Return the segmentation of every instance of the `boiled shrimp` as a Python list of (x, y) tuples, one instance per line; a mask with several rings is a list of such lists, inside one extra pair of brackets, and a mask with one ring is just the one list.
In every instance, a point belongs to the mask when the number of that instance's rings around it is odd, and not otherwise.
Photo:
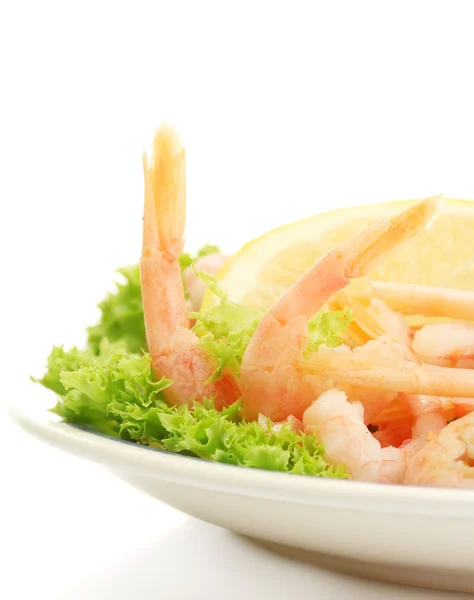
[[(408, 346), (394, 341), (391, 335), (387, 333), (351, 350), (343, 345), (336, 349), (338, 353), (358, 358), (362, 366), (365, 361), (379, 360), (410, 362), (414, 360), (412, 353)], [(394, 402), (398, 395), (398, 390), (388, 390), (382, 387), (358, 385), (341, 380), (338, 387), (347, 393), (350, 401), (360, 401), (364, 407), (365, 424), (371, 424), (377, 416)], [(320, 352), (335, 352), (323, 347)]]
[(412, 438), (401, 446), (405, 449), (406, 456), (414, 454), (422, 448), (430, 439), (444, 428), (447, 424), (447, 419), (445, 410), (441, 398), (432, 396), (418, 395), (408, 395), (407, 399), (415, 417), (412, 429)]
[(147, 341), (152, 360), (152, 369), (157, 378), (166, 377), (174, 382), (164, 392), (169, 404), (188, 404), (208, 398), (214, 398), (216, 407), (220, 408), (237, 400), (241, 394), (239, 383), (231, 372), (225, 370), (218, 381), (209, 382), (216, 368), (216, 361), (200, 346), (198, 337), (190, 331), (180, 267), (178, 259), (183, 247), (183, 236), (185, 220), (185, 153), (175, 132), (167, 126), (162, 126), (155, 134), (151, 164), (143, 156), (143, 165), (145, 184), (145, 201), (142, 256), (140, 262), (141, 282)]
[(421, 285), (373, 281), (364, 289), (354, 292), (358, 295), (380, 298), (396, 311), (409, 315), (422, 315), (429, 317), (447, 318), (467, 321), (472, 320), (474, 312), (474, 291), (470, 291), (446, 288), (425, 286)]
[(399, 447), (412, 438), (412, 433), (415, 421), (415, 416), (406, 394), (401, 393), (396, 395), (392, 402), (377, 415), (369, 421), (364, 421), (371, 427), (374, 437), (381, 443), (382, 447), (389, 446)]
[(450, 423), (445, 427), (430, 441), (425, 444), (408, 462), (404, 483), (411, 485), (442, 486), (449, 487), (474, 488), (474, 412)]
[(411, 396), (401, 393), (380, 413), (366, 422), (375, 429), (373, 435), (381, 442), (382, 446), (391, 445), (397, 447), (410, 443), (412, 438), (417, 440), (416, 447), (421, 447), (422, 440), (427, 441), (438, 431), (448, 423), (464, 416), (474, 411), (474, 398), (469, 398), (434, 396)]
[(354, 350), (344, 347), (335, 352), (327, 348), (305, 357), (308, 333), (308, 320), (337, 292), (343, 289), (351, 279), (363, 276), (381, 255), (426, 227), (437, 212), (439, 198), (432, 198), (418, 203), (399, 215), (379, 222), (333, 249), (288, 290), (262, 318), (244, 354), (239, 378), (227, 368), (216, 382), (213, 378), (218, 362), (201, 345), (199, 338), (190, 330), (178, 258), (182, 249), (185, 217), (185, 153), (175, 133), (165, 125), (156, 133), (150, 166), (144, 155), (145, 202), (141, 272), (143, 301), (148, 345), (151, 355), (154, 375), (172, 380), (173, 384), (164, 391), (169, 404), (181, 404), (213, 398), (217, 408), (227, 405), (242, 397), (245, 417), (254, 421), (261, 413), (275, 422), (282, 422), (291, 415), (300, 420), (304, 411), (321, 392), (338, 384), (381, 391), (395, 396), (399, 393), (474, 397), (474, 372), (459, 368), (453, 378), (453, 369), (418, 364), (400, 354), (399, 344), (392, 337), (385, 356), (368, 356), (370, 347)]
[(385, 445), (370, 432), (364, 421), (364, 406), (359, 402), (349, 402), (345, 393), (334, 389), (322, 394), (303, 414), (302, 422), (306, 433), (314, 432), (324, 447), (325, 459), (334, 464), (345, 464), (350, 476), (355, 480), (388, 483), (401, 483), (405, 477), (406, 466), (412, 457), (446, 426), (446, 420), (441, 401), (437, 398), (422, 396), (408, 396), (406, 399), (414, 415), (409, 438), (400, 447)]
[(390, 447), (382, 448), (380, 443), (370, 432), (364, 423), (364, 408), (360, 402), (349, 402), (345, 393), (338, 390), (329, 390), (321, 395), (303, 414), (303, 423), (306, 433), (314, 432), (324, 447), (325, 459), (334, 464), (345, 464), (351, 478), (362, 481), (393, 483), (398, 483), (402, 481), (405, 473), (405, 460), (403, 451), (398, 448)]
[(414, 352), (420, 361), (434, 365), (457, 368), (474, 369), (474, 325), (463, 322), (447, 322), (445, 323), (435, 323), (425, 325), (414, 333), (412, 345)]
[(308, 337), (308, 320), (337, 292), (347, 286), (351, 279), (363, 276), (381, 255), (424, 229), (431, 221), (438, 209), (440, 198), (436, 197), (421, 201), (399, 215), (377, 222), (361, 233), (344, 242), (327, 254), (292, 286), (281, 297), (263, 316), (244, 354), (241, 367), (244, 413), (247, 419), (255, 420), (260, 412), (275, 421), (282, 421), (291, 414), (299, 418), (316, 397), (339, 382), (397, 392), (429, 395), (474, 396), (474, 371), (463, 369), (453, 374), (453, 370), (429, 365), (421, 365), (396, 355), (380, 358), (366, 357), (351, 351), (344, 353), (330, 350), (314, 352), (307, 359), (304, 355)]
[(371, 282), (369, 288), (364, 291), (377, 297), (399, 312), (409, 315), (419, 315), (423, 317), (450, 319), (450, 322), (443, 322), (423, 324), (417, 327), (413, 333), (412, 348), (419, 361), (433, 365), (471, 369), (474, 368), (474, 325), (466, 321), (472, 320), (474, 313), (474, 292), (468, 291), (394, 283)]

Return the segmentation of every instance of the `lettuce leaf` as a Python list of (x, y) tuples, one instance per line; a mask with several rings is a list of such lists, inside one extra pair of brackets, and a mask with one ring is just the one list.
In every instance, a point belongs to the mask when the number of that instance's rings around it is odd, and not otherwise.
[(194, 254), (186, 253), (182, 253), (179, 259), (181, 270), (183, 271), (194, 263), (199, 259), (212, 254), (221, 252), (220, 248), (216, 245), (206, 244)]
[(106, 296), (98, 306), (101, 312), (100, 319), (96, 325), (88, 328), (88, 343), (95, 353), (99, 353), (99, 348), (103, 339), (107, 338), (110, 342), (121, 341), (130, 352), (139, 352), (147, 349), (141, 291), (139, 266), (135, 265), (117, 270), (125, 281), (116, 283), (116, 290)]
[(276, 432), (269, 427), (265, 431), (257, 422), (247, 423), (240, 418), (240, 401), (218, 412), (210, 399), (202, 405), (169, 407), (161, 392), (172, 383), (164, 378), (157, 382), (151, 371), (149, 355), (132, 354), (124, 350), (124, 344), (110, 344), (106, 339), (100, 343), (98, 356), (92, 348), (86, 350), (54, 348), (48, 360), (48, 369), (40, 383), (59, 394), (59, 399), (53, 411), (66, 421), (93, 428), (107, 435), (169, 451), (194, 455), (203, 459), (250, 467), (267, 469), (323, 477), (347, 478), (346, 468), (329, 465), (323, 457), (323, 449), (314, 435), (299, 434), (286, 425)]
[[(250, 467), (268, 469), (314, 476), (347, 478), (347, 470), (342, 466), (333, 467), (324, 460), (322, 447), (314, 435), (307, 435), (293, 431), (290, 425), (284, 425), (275, 432), (269, 423), (266, 430), (257, 422), (247, 423), (242, 420), (240, 401), (221, 411), (216, 410), (211, 399), (192, 406), (169, 407), (162, 392), (173, 383), (165, 378), (157, 381), (152, 373), (146, 342), (140, 283), (139, 266), (132, 266), (120, 270), (123, 282), (99, 304), (101, 315), (99, 322), (88, 329), (89, 343), (86, 349), (55, 347), (49, 356), (45, 376), (38, 382), (56, 393), (60, 399), (52, 411), (68, 422), (92, 428), (109, 436), (169, 451), (188, 454), (204, 459)], [(232, 301), (214, 277), (199, 272), (200, 277), (218, 298), (220, 303), (202, 312), (189, 314), (196, 321), (193, 329), (205, 349), (217, 358), (217, 367), (211, 379), (218, 379), (225, 368), (231, 368), (238, 377), (243, 354), (265, 311), (244, 306)], [(334, 347), (342, 343), (340, 336), (352, 318), (348, 310), (317, 314), (310, 322), (307, 352), (316, 351), (322, 343)], [(193, 265), (198, 258), (219, 251), (217, 247), (207, 245), (194, 255), (182, 253), (180, 260), (182, 270)]]
[(334, 348), (342, 344), (342, 340), (340, 335), (348, 326), (353, 318), (352, 313), (348, 310), (341, 310), (337, 311), (322, 312), (317, 314), (308, 321), (309, 327), (307, 353), (317, 351), (322, 344), (326, 345), (327, 347)]
[(217, 359), (217, 367), (210, 380), (219, 379), (225, 368), (231, 368), (237, 375), (246, 348), (262, 316), (264, 311), (236, 303), (230, 300), (226, 291), (220, 287), (215, 277), (200, 271), (198, 275), (219, 300), (219, 304), (210, 307), (202, 312), (190, 313), (190, 316), (196, 320), (193, 330), (201, 339), (201, 345)]

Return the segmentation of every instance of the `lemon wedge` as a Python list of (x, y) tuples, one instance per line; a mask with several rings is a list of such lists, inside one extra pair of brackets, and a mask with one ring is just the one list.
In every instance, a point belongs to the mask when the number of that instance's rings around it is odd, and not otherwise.
[[(246, 244), (229, 259), (218, 275), (220, 285), (226, 289), (231, 299), (245, 305), (261, 308), (267, 308), (326, 252), (345, 239), (357, 233), (378, 219), (401, 212), (416, 200), (411, 200), (347, 208), (327, 212), (277, 228)], [(474, 201), (447, 199), (443, 203), (439, 216), (429, 229), (392, 251), (370, 275), (373, 280), (411, 283), (468, 289), (474, 289)], [(208, 289), (203, 301), (201, 311), (217, 301)]]

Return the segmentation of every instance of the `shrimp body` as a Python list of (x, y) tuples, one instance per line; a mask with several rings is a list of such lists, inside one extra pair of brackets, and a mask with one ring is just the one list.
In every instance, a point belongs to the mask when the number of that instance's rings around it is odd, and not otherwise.
[[(431, 221), (438, 209), (439, 198), (430, 198), (414, 205), (399, 215), (378, 221), (359, 234), (352, 237), (329, 252), (292, 286), (282, 296), (263, 316), (244, 354), (241, 367), (244, 412), (247, 419), (255, 420), (260, 412), (276, 421), (282, 421), (291, 414), (300, 419), (303, 412), (321, 392), (334, 386), (334, 380), (344, 380), (340, 369), (338, 373), (324, 373), (324, 369), (315, 370), (311, 364), (312, 356), (308, 362), (303, 355), (308, 339), (308, 320), (335, 294), (347, 286), (351, 279), (363, 276), (380, 256), (425, 228)], [(360, 359), (357, 367), (362, 385), (365, 374), (369, 371), (370, 363)], [(333, 367), (341, 357), (332, 353)]]
[(470, 398), (474, 395), (474, 370), (468, 369), (454, 369), (426, 364), (419, 364), (415, 362), (401, 359), (394, 353), (391, 361), (386, 358), (370, 359), (364, 358), (354, 352), (337, 355), (330, 351), (320, 351), (310, 356), (306, 363), (306, 371), (337, 381), (343, 381), (354, 386), (380, 389), (389, 391), (435, 396)]
[(405, 397), (414, 415), (411, 425), (411, 438), (399, 446), (383, 445), (376, 435), (372, 435), (364, 422), (364, 408), (360, 402), (349, 402), (345, 393), (338, 390), (331, 390), (322, 394), (303, 414), (303, 424), (306, 434), (314, 431), (325, 450), (325, 459), (335, 464), (345, 464), (350, 476), (355, 480), (391, 483), (401, 483), (405, 478), (406, 467), (410, 460), (429, 443), (429, 440), (441, 432), (446, 425), (446, 419), (441, 400), (435, 397), (417, 396)]
[(420, 361), (431, 364), (448, 367), (474, 369), (474, 325), (468, 323), (458, 322), (447, 322), (445, 323), (437, 323), (425, 325), (414, 334), (412, 345), (414, 352)]
[(303, 414), (303, 424), (307, 433), (314, 431), (324, 448), (326, 460), (335, 464), (345, 464), (351, 478), (362, 481), (393, 483), (402, 482), (405, 470), (404, 454), (399, 448), (389, 447), (382, 448), (380, 443), (370, 432), (364, 424), (364, 408), (359, 402), (350, 403), (345, 393), (337, 390), (331, 390), (322, 394)]
[(370, 420), (369, 424), (377, 429), (372, 435), (381, 442), (382, 447), (389, 446), (399, 447), (412, 438), (412, 432), (415, 420), (415, 416), (409, 402), (407, 394), (397, 394), (396, 398), (390, 403), (390, 405)]
[(405, 453), (411, 455), (419, 450), (440, 431), (447, 425), (447, 421), (445, 409), (441, 398), (433, 396), (414, 395), (406, 397), (415, 417), (412, 429), (412, 439), (403, 446)]
[(162, 125), (155, 135), (151, 165), (143, 156), (143, 164), (145, 184), (145, 200), (142, 255), (140, 263), (141, 283), (147, 340), (152, 359), (152, 368), (156, 377), (165, 377), (173, 381), (173, 385), (164, 391), (169, 404), (188, 404), (208, 398), (214, 398), (216, 407), (220, 408), (237, 400), (240, 396), (240, 385), (231, 372), (225, 371), (219, 381), (209, 382), (216, 366), (215, 360), (200, 346), (198, 337), (190, 331), (180, 267), (178, 259), (183, 247), (183, 237), (185, 218), (185, 153), (174, 130)]
[(372, 281), (363, 295), (380, 298), (386, 302), (390, 307), (407, 315), (423, 315), (429, 317), (444, 317), (470, 321), (474, 312), (474, 291), (425, 286), (421, 285)]
[(474, 412), (450, 423), (439, 432), (435, 438), (425, 444), (408, 462), (404, 483), (411, 485), (417, 485), (474, 488)]

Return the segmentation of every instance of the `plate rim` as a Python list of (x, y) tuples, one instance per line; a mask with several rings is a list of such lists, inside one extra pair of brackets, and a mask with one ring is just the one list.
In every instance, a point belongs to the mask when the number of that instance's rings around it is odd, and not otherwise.
[(41, 440), (62, 450), (99, 464), (115, 473), (124, 472), (131, 478), (138, 475), (193, 487), (296, 504), (311, 504), (316, 506), (385, 513), (409, 514), (423, 516), (448, 516), (459, 519), (474, 518), (474, 490), (450, 488), (395, 485), (315, 477), (219, 463), (157, 449), (112, 437), (65, 422), (39, 403), (32, 404), (31, 400), (9, 402), (7, 407), (9, 415), (20, 427)]

